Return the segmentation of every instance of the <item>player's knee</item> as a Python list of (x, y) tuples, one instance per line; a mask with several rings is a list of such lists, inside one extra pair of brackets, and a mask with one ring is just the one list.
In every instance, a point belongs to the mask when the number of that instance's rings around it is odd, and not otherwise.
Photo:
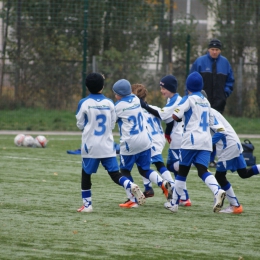
[(146, 176), (147, 170), (143, 170), (142, 168), (138, 166), (139, 167), (137, 167), (139, 172), (142, 176), (146, 178)]
[(160, 170), (162, 167), (166, 167), (165, 166), (163, 162), (157, 162), (153, 163), (155, 164), (157, 171), (161, 172), (160, 171)]
[(238, 169), (237, 172), (240, 177), (240, 178), (244, 179), (249, 177), (248, 176), (247, 169), (245, 168), (241, 169)]
[(189, 173), (190, 167), (189, 166), (181, 165), (180, 164), (179, 169), (178, 175), (183, 177), (187, 177), (188, 173)]
[(208, 171), (207, 167), (204, 166), (204, 165), (196, 163), (195, 166), (197, 168), (198, 174), (199, 177), (202, 178), (203, 174)]
[(119, 180), (121, 176), (122, 178), (122, 174), (118, 171), (114, 172), (108, 172), (108, 173), (113, 181), (117, 184), (120, 185)]

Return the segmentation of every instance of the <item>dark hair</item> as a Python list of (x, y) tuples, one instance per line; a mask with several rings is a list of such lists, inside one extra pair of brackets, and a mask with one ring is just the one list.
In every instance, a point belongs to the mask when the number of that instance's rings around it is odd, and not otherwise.
[(104, 78), (101, 74), (97, 73), (91, 73), (87, 75), (85, 82), (86, 86), (90, 92), (94, 94), (99, 92), (104, 86)]

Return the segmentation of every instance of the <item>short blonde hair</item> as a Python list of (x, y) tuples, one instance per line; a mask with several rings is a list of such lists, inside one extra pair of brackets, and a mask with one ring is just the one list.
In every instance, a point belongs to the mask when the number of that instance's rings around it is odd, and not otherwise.
[(134, 84), (130, 87), (132, 87), (132, 93), (136, 95), (138, 97), (144, 100), (145, 100), (145, 99), (147, 95), (148, 91), (144, 85), (137, 83), (138, 84)]

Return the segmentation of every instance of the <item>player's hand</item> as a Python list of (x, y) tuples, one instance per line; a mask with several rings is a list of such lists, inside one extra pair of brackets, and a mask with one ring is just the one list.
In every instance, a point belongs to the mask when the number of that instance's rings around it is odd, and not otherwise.
[(171, 139), (170, 135), (166, 134), (165, 133), (165, 137), (169, 144), (171, 143)]
[(175, 121), (180, 122), (182, 121), (182, 119), (177, 117), (177, 116), (173, 114), (172, 117)]
[(147, 106), (147, 103), (142, 99), (140, 98), (141, 107), (144, 108), (148, 107)]

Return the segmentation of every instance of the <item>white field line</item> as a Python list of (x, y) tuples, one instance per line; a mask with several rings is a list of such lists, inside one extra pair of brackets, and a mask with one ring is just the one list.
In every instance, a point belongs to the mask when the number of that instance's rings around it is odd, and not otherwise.
[[(42, 161), (46, 161), (46, 160), (54, 162), (69, 163), (75, 163), (79, 164), (83, 163), (81, 161), (81, 157), (79, 158), (80, 160), (78, 161), (73, 161), (63, 160), (65, 161), (59, 160), (54, 160), (50, 158), (39, 158), (25, 157), (9, 156), (4, 156), (6, 155), (0, 157), (3, 158), (13, 159), (22, 160), (29, 160)], [(76, 154), (75, 156), (77, 156)]]

